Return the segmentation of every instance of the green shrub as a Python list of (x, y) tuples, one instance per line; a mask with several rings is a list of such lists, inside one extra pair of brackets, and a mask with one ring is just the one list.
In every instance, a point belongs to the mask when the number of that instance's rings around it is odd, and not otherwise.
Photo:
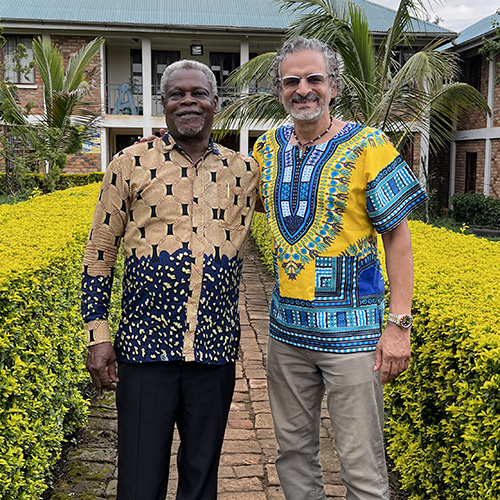
[[(412, 331), (412, 359), (409, 369), (396, 380), (385, 386), (386, 432), (389, 453), (402, 476), (402, 483), (411, 500), (500, 500), (500, 336), (500, 244), (412, 221), (409, 225), (412, 235), (415, 269), (413, 312), (415, 319)], [(257, 243), (261, 246), (266, 234), (257, 221)], [(270, 244), (265, 242), (264, 253), (270, 255)]]
[(415, 321), (412, 333), (412, 361), (407, 372), (385, 388), (386, 401), (388, 449), (403, 477), (403, 486), (410, 494), (410, 499), (477, 500), (487, 498), (493, 500), (500, 498), (500, 367), (500, 331), (497, 326), (500, 315), (500, 244), (414, 222), (411, 226), (415, 265), (415, 288), (413, 306)]
[(469, 192), (467, 193), (456, 193), (451, 199), (453, 206), (452, 216), (456, 222), (473, 226), (483, 226), (500, 229), (500, 200), (480, 194)]
[(85, 422), (88, 404), (81, 393), (90, 380), (85, 368), (85, 346), (83, 325), (80, 315), (80, 281), (83, 250), (90, 227), (100, 185), (93, 184), (34, 198), (27, 202), (0, 206), (0, 384), (0, 499), (5, 500), (38, 500), (45, 489), (51, 468), (59, 456), (64, 438)]
[(272, 244), (271, 234), (266, 218), (265, 214), (261, 213), (255, 212), (251, 226), (251, 234), (254, 239), (255, 240), (261, 254), (261, 258), (268, 269), (272, 272), (273, 267)]
[[(63, 174), (57, 179), (55, 187), (56, 190), (64, 190), (73, 187), (86, 185), (102, 181), (104, 174), (103, 172), (92, 172), (87, 174)], [(44, 190), (43, 174), (27, 174), (24, 180), (29, 191), (36, 189)], [(0, 193), (7, 193), (6, 184), (6, 176), (4, 173), (0, 173)]]

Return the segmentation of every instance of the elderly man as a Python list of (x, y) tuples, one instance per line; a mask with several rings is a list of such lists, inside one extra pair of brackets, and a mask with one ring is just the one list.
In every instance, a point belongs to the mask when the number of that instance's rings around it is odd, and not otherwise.
[[(259, 171), (255, 161), (214, 143), (209, 136), (218, 101), (216, 81), (210, 69), (199, 62), (184, 60), (168, 66), (161, 80), (163, 108), (168, 130), (163, 137), (129, 147), (116, 155), (105, 175), (84, 257), (82, 310), (88, 337), (88, 368), (98, 389), (117, 389), (118, 429), (118, 500), (164, 500), (166, 496), (174, 423), (178, 428), (181, 443), (178, 453), (178, 500), (214, 500), (217, 495), (217, 473), (222, 443), (235, 381), (235, 364), (239, 342), (238, 294), (245, 243), (256, 201)], [(107, 321), (113, 270), (121, 240), (125, 257), (121, 319), (112, 347)]]
[[(382, 384), (394, 378), (407, 368), (409, 362), (413, 268), (411, 243), (406, 216), (424, 201), (426, 196), (408, 166), (381, 131), (355, 123), (342, 122), (329, 115), (329, 102), (336, 97), (339, 71), (337, 56), (324, 42), (299, 37), (284, 44), (275, 57), (273, 72), (275, 92), (294, 123), (268, 131), (256, 141), (253, 155), (261, 167), (261, 197), (273, 237), (276, 283), (272, 298), (267, 366), (270, 403), (279, 447), (276, 468), (287, 500), (326, 499), (319, 459), (319, 446), (321, 403), (325, 390), (348, 500), (389, 500), (389, 495), (383, 441), (383, 407)], [(377, 233), (382, 234), (391, 293), (389, 322), (383, 329), (384, 303), (384, 284), (377, 252)]]

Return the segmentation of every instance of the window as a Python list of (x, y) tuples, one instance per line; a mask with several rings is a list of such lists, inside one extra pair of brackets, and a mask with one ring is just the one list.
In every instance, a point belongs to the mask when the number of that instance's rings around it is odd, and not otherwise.
[[(5, 80), (9, 81), (16, 84), (27, 84), (34, 83), (34, 70), (32, 68), (27, 71), (23, 71), (33, 60), (32, 38), (30, 37), (5, 35), (6, 42), (3, 48), (4, 53), (5, 75)], [(18, 44), (22, 44), (26, 49), (27, 57), (20, 60), (20, 62), (16, 62), (15, 56), (18, 49)]]
[(482, 56), (474, 56), (469, 58), (465, 59), (461, 65), (463, 81), (473, 87), (480, 92), (481, 88), (481, 68)]
[[(166, 67), (172, 63), (180, 60), (180, 51), (152, 50), (152, 83), (153, 87), (158, 88), (160, 87), (161, 78)], [(131, 73), (133, 85), (142, 86), (142, 51), (139, 49), (131, 49)]]
[(161, 82), (161, 78), (166, 67), (176, 61), (180, 60), (180, 52), (178, 51), (152, 50), (152, 85), (159, 88)]
[(216, 77), (218, 86), (223, 86), (225, 81), (231, 72), (235, 69), (240, 65), (240, 53), (233, 53), (211, 52), (210, 55), (210, 66)]
[(131, 49), (131, 82), (133, 85), (140, 86), (142, 85), (142, 53), (140, 49)]
[(468, 152), (466, 154), (466, 160), (465, 183), (465, 193), (470, 191), (475, 192), (476, 190), (476, 184), (477, 162), (477, 152), (472, 153)]

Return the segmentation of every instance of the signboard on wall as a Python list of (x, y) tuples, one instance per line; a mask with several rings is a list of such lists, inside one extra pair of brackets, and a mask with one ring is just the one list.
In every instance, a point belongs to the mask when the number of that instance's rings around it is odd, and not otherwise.
[(87, 154), (100, 154), (101, 152), (100, 134), (99, 130), (95, 130), (89, 131), (90, 135), (87, 139), (83, 141), (82, 149), (82, 153)]

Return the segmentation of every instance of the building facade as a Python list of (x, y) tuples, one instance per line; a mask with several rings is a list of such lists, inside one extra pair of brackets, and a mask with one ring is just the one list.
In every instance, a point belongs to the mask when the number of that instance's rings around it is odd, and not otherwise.
[[(176, 60), (187, 58), (198, 60), (210, 66), (218, 78), (220, 102), (221, 107), (234, 97), (225, 82), (230, 72), (254, 56), (275, 50), (282, 44), (286, 31), (292, 20), (292, 14), (278, 10), (279, 6), (273, 0), (220, 0), (214, 1), (190, 0), (174, 5), (170, 2), (156, 2), (154, 11), (134, 0), (106, 0), (89, 9), (89, 2), (66, 1), (64, 6), (55, 0), (22, 0), (1, 0), (0, 5), (0, 16), (3, 35), (7, 41), (1, 55), (1, 62), (8, 62), (18, 42), (24, 44), (31, 55), (31, 41), (35, 36), (50, 37), (61, 49), (66, 58), (97, 36), (105, 37), (105, 44), (89, 66), (99, 68), (99, 77), (92, 91), (92, 98), (102, 111), (103, 117), (100, 126), (78, 154), (69, 156), (66, 172), (81, 173), (105, 169), (113, 155), (139, 138), (151, 135), (164, 126), (160, 88), (160, 78), (166, 66)], [(33, 113), (41, 112), (43, 107), (41, 78), (36, 69), (28, 75), (19, 74), (8, 68), (10, 80), (18, 86), (21, 103), (34, 102)], [(365, 9), (375, 41), (380, 40), (392, 25), (395, 11), (364, 0), (355, 0)], [(269, 128), (268, 123), (259, 123), (225, 137), (222, 141), (226, 146), (248, 153), (256, 138)], [(415, 20), (413, 51), (438, 37), (450, 39), (457, 34), (433, 24)], [(421, 148), (419, 135), (409, 149), (409, 160), (417, 174), (420, 167)], [(267, 88), (269, 82), (255, 82), (255, 92)], [(412, 53), (402, 48), (400, 53), (401, 63)]]
[(500, 53), (490, 52), (486, 54), (478, 53), (484, 44), (484, 39), (499, 40), (499, 31), (495, 22), (500, 24), (500, 14), (497, 13), (481, 20), (464, 30), (449, 49), (460, 55), (463, 81), (475, 87), (487, 101), (491, 115), (478, 110), (473, 110), (459, 123), (450, 148), (449, 177), (447, 193), (449, 199), (455, 193), (471, 191), (500, 199)]

